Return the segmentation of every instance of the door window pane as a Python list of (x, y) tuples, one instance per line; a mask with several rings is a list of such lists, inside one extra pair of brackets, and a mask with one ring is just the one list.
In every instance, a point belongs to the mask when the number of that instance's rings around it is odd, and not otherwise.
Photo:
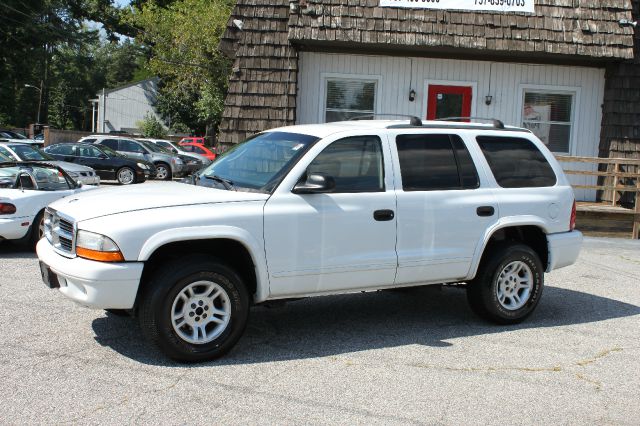
[(469, 189), (478, 188), (478, 179), (475, 167), (463, 141), (457, 135), (418, 134), (414, 135), (399, 135), (396, 139), (401, 171), (403, 191), (417, 191), (440, 190)]
[(116, 151), (119, 149), (118, 144), (118, 140), (116, 139), (105, 139), (100, 142), (99, 143), (108, 147)]
[(74, 146), (72, 145), (65, 145), (59, 144), (61, 145), (53, 145), (48, 148), (48, 152), (58, 155), (66, 155), (70, 156), (74, 155)]
[(556, 177), (552, 168), (537, 147), (530, 141), (523, 138), (488, 136), (478, 136), (477, 141), (484, 154), (497, 182), (501, 187), (508, 188), (547, 187), (556, 185)]
[(360, 80), (328, 79), (326, 83), (326, 98), (325, 121), (329, 122), (347, 120), (353, 117), (375, 113), (375, 105), (376, 81)]
[(454, 117), (463, 117), (463, 94), (447, 93), (438, 93), (436, 96), (436, 119)]
[(125, 152), (142, 153), (146, 153), (146, 150), (141, 147), (138, 143), (128, 140), (124, 139), (120, 139), (120, 150)]
[(570, 153), (570, 146), (572, 126), (573, 94), (544, 92), (526, 90), (524, 95), (523, 118), (523, 126), (533, 132), (552, 152), (565, 153)]
[(322, 173), (334, 178), (336, 185), (334, 192), (340, 193), (351, 192), (379, 192), (384, 191), (384, 178), (383, 159), (380, 139), (376, 136), (360, 136), (342, 139), (334, 142), (322, 151), (307, 168), (307, 173)]

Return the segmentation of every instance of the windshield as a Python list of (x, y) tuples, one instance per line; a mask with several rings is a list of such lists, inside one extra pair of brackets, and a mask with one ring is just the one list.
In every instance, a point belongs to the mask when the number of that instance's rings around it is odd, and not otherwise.
[(291, 167), (318, 138), (314, 136), (293, 133), (279, 132), (269, 132), (259, 134), (241, 144), (237, 145), (225, 153), (200, 173), (200, 178), (221, 178), (230, 182), (236, 190), (244, 188), (266, 192), (273, 190)]
[(1, 135), (6, 138), (13, 139), (27, 139), (27, 137), (18, 133), (6, 130), (2, 130), (4, 131), (0, 131), (0, 135)]
[(106, 154), (111, 157), (125, 157), (125, 156), (117, 152), (105, 145), (97, 145), (96, 147), (100, 150), (104, 152)]
[(163, 148), (158, 146), (157, 145), (153, 143), (148, 141), (144, 141), (140, 140), (139, 142), (142, 144), (151, 151), (156, 153), (171, 154), (173, 154)]
[(39, 161), (54, 160), (54, 158), (43, 152), (32, 147), (28, 145), (18, 144), (8, 145), (16, 154), (21, 160), (26, 161), (32, 160), (33, 161)]
[(36, 165), (20, 165), (14, 166), (0, 167), (0, 187), (9, 188), (49, 191), (63, 190), (67, 190), (73, 187), (69, 182), (62, 172), (55, 168), (51, 167)]

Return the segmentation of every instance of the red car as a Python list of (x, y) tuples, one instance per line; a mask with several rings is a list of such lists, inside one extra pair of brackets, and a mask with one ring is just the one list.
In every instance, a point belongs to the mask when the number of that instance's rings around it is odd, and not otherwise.
[(185, 151), (194, 153), (202, 155), (212, 161), (216, 159), (216, 154), (208, 148), (198, 143), (186, 143), (180, 142), (179, 144)]
[(179, 142), (180, 145), (187, 143), (192, 143), (201, 145), (205, 145), (205, 138), (203, 137), (183, 137)]

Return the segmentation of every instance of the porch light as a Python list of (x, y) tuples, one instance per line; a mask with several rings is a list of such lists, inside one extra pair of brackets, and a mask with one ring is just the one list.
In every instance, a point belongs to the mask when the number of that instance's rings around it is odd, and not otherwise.
[(414, 102), (415, 100), (416, 94), (415, 90), (411, 89), (409, 95), (409, 100), (410, 102)]
[(487, 105), (491, 105), (492, 101), (492, 95), (488, 95), (486, 96), (485, 97), (485, 104)]

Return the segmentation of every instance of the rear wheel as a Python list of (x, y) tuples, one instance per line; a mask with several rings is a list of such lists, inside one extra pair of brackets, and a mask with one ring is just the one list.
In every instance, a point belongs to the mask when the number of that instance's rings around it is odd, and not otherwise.
[(520, 322), (530, 315), (536, 307), (541, 297), (544, 285), (544, 270), (537, 254), (528, 246), (521, 244), (510, 244), (497, 247), (483, 259), (475, 279), (468, 284), (467, 291), (468, 301), (473, 311), (480, 316), (491, 321), (502, 324), (512, 324)]
[(126, 185), (135, 183), (135, 174), (134, 170), (129, 167), (126, 167), (126, 166), (119, 169), (116, 174), (117, 180), (121, 185)]
[(186, 362), (195, 362), (213, 359), (222, 355), (232, 348), (244, 332), (248, 318), (249, 298), (245, 287), (240, 277), (230, 268), (221, 262), (206, 256), (184, 258), (166, 266), (153, 275), (141, 300), (139, 315), (140, 324), (147, 338), (156, 345), (167, 355), (176, 360)]
[(36, 246), (39, 241), (44, 235), (44, 211), (40, 211), (36, 216), (32, 223), (30, 232), (26, 241), (28, 248), (35, 250)]

